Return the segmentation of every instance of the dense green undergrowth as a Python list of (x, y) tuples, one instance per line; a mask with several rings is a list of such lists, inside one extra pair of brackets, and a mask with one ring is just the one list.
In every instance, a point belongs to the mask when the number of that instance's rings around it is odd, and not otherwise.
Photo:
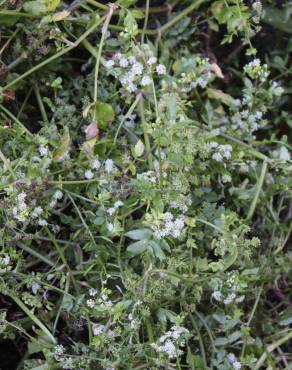
[(1, 369), (49, 369), (133, 369), (189, 369), (193, 370), (292, 369), (291, 253), (291, 126), (291, 59), (292, 1), (190, 0), (149, 1), (123, 0), (113, 3), (90, 0), (65, 1), (55, 0), (1, 0), (0, 5), (0, 128), (1, 218), (0, 287)]

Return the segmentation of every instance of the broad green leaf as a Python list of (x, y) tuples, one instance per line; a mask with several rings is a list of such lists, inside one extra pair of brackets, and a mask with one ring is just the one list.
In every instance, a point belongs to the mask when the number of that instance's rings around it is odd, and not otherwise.
[(94, 113), (93, 113), (99, 127), (103, 129), (106, 129), (107, 125), (113, 121), (115, 115), (112, 106), (109, 104), (101, 102), (95, 102), (94, 106), (93, 107)]
[(24, 11), (33, 15), (37, 15), (36, 16), (44, 14), (48, 11), (47, 7), (43, 2), (35, 0), (36, 1), (31, 1), (25, 2), (23, 7)]
[(153, 249), (155, 256), (161, 261), (165, 259), (165, 255), (160, 246), (156, 242), (152, 240), (150, 243), (150, 244)]
[(141, 240), (150, 239), (152, 235), (152, 232), (148, 229), (135, 229), (137, 230), (133, 230), (126, 233), (125, 236), (126, 236), (133, 240)]
[(147, 250), (148, 246), (148, 241), (144, 240), (141, 240), (132, 244), (127, 247), (127, 251), (134, 255), (138, 255), (142, 253)]

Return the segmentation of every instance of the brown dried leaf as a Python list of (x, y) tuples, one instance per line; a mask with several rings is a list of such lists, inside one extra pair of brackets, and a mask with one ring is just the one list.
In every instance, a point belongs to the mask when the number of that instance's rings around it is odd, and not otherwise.
[(86, 138), (84, 139), (87, 141), (97, 137), (99, 132), (99, 131), (98, 127), (97, 122), (94, 121), (88, 125), (85, 129)]

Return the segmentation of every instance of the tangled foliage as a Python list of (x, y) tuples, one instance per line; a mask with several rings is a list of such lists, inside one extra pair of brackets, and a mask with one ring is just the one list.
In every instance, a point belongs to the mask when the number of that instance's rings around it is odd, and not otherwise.
[(0, 4), (0, 93), (1, 143), (0, 158), (1, 216), (0, 287), (1, 369), (70, 369), (88, 370), (189, 369), (194, 370), (291, 369), (291, 298), (291, 168), (291, 72), (289, 57), (292, 47), (291, 1), (205, 0), (157, 1), (120, 0), (116, 2), (41, 0), (2, 0)]

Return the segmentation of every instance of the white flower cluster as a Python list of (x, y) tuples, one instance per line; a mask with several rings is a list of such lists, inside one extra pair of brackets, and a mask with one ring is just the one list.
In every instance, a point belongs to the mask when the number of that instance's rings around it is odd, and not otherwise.
[(153, 171), (148, 171), (138, 174), (137, 175), (137, 180), (143, 180), (147, 182), (149, 182), (155, 184), (157, 183), (157, 177), (155, 172)]
[(229, 305), (233, 302), (237, 303), (241, 303), (245, 298), (245, 296), (240, 294), (241, 290), (246, 287), (246, 283), (242, 282), (239, 277), (238, 274), (234, 273), (230, 273), (229, 277), (223, 283), (216, 284), (215, 290), (213, 285), (214, 290), (212, 294), (212, 298), (219, 302), (223, 302), (225, 305)]
[(232, 150), (232, 146), (228, 144), (224, 145), (221, 145), (216, 142), (210, 142), (209, 145), (211, 149), (215, 150), (215, 152), (212, 156), (212, 160), (213, 159), (218, 162), (220, 162), (224, 159), (228, 159), (227, 160), (231, 158)]
[(159, 239), (169, 236), (171, 236), (177, 239), (181, 239), (183, 236), (183, 229), (184, 231), (186, 217), (183, 215), (181, 215), (176, 218), (174, 216), (171, 212), (167, 212), (165, 213), (164, 213), (159, 221), (154, 223), (150, 226), (154, 232), (155, 237)]
[(108, 208), (107, 211), (106, 211), (109, 216), (111, 216), (115, 214), (119, 208), (123, 206), (123, 202), (119, 200), (120, 201), (117, 201), (115, 202), (113, 207)]
[(11, 262), (10, 256), (7, 254), (3, 255), (5, 256), (0, 257), (0, 273), (3, 273), (8, 271), (12, 267), (8, 266), (10, 265), (10, 260)]
[(272, 156), (281, 160), (286, 161), (291, 160), (291, 155), (288, 149), (283, 145), (279, 150), (276, 150), (272, 152)]
[(106, 291), (102, 291), (98, 297), (97, 298), (98, 292), (98, 291), (94, 289), (90, 289), (89, 291), (89, 295), (92, 296), (86, 302), (87, 306), (90, 308), (96, 308), (102, 310), (106, 310), (111, 308), (113, 304), (111, 300), (110, 300)]
[(147, 44), (140, 45), (140, 49), (137, 45), (131, 53), (123, 54), (119, 52), (114, 55), (112, 59), (106, 61), (104, 64), (110, 74), (111, 74), (118, 78), (120, 82), (126, 91), (132, 93), (138, 90), (139, 86), (141, 88), (152, 84), (154, 75), (166, 75), (166, 67), (161, 64), (157, 64), (157, 59), (150, 48)]
[[(93, 178), (97, 173), (101, 166), (101, 164), (98, 158), (94, 158), (90, 163), (90, 169), (85, 170), (84, 175), (85, 178), (89, 180)], [(114, 163), (112, 159), (108, 158), (109, 159), (106, 159), (103, 165), (104, 167), (104, 171), (108, 174), (112, 173), (116, 170), (115, 169)]]
[(256, 1), (252, 4), (252, 8), (255, 13), (255, 14), (252, 18), (252, 19), (255, 24), (258, 24), (260, 22), (260, 18), (263, 11), (263, 7), (261, 2), (260, 1)]
[(190, 333), (189, 332), (186, 328), (184, 328), (179, 326), (173, 325), (175, 326), (172, 326), (171, 330), (159, 338), (159, 344), (155, 343), (151, 344), (152, 348), (157, 352), (166, 354), (169, 359), (172, 359), (183, 354), (183, 351), (178, 348), (183, 346), (185, 342), (185, 335)]
[(180, 87), (183, 92), (188, 92), (197, 87), (206, 88), (207, 84), (213, 79), (214, 75), (212, 71), (212, 67), (209, 62), (208, 58), (202, 58), (201, 56), (197, 56), (193, 58), (182, 58), (181, 62), (182, 70), (180, 74), (180, 77), (178, 81), (181, 86)]
[(267, 122), (263, 117), (265, 109), (261, 110), (258, 110), (252, 114), (249, 110), (245, 109), (243, 110), (235, 113), (231, 118), (231, 126), (232, 130), (240, 130), (244, 132), (248, 132), (251, 133), (266, 125)]
[(54, 356), (58, 358), (58, 357), (63, 355), (65, 351), (65, 349), (63, 345), (56, 345), (54, 349)]
[[(93, 324), (92, 329), (92, 330), (94, 336), (99, 336), (103, 334), (105, 332), (106, 326), (102, 324)], [(113, 331), (109, 329), (106, 332), (107, 336), (112, 337), (116, 336), (115, 335), (114, 331)]]
[(227, 356), (227, 358), (229, 362), (232, 366), (234, 370), (240, 370), (242, 367), (241, 363), (237, 360), (236, 356), (232, 353), (229, 353)]
[(258, 79), (262, 82), (264, 82), (266, 81), (268, 76), (269, 76), (268, 66), (265, 64), (261, 65), (261, 61), (259, 59), (255, 59), (252, 61), (244, 66), (244, 71), (250, 78), (254, 79)]
[(60, 201), (63, 197), (63, 193), (59, 190), (57, 190), (54, 194), (50, 203), (49, 202), (49, 207), (54, 208), (57, 203), (59, 199)]
[(233, 302), (239, 303), (243, 301), (245, 297), (243, 296), (236, 297), (238, 296), (233, 292), (224, 297), (224, 295), (219, 291), (214, 291), (212, 294), (212, 298), (219, 302), (223, 302), (226, 305), (228, 305), (232, 303)]

